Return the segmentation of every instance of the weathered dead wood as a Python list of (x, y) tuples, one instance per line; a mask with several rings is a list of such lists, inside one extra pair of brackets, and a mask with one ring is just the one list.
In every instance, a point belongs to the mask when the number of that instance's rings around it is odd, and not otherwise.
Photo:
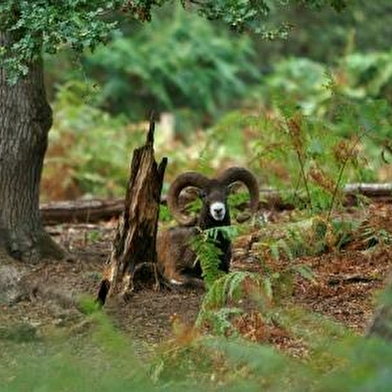
[(344, 192), (348, 195), (354, 195), (359, 194), (368, 197), (392, 197), (392, 183), (354, 183), (352, 184), (347, 184), (344, 188)]
[(156, 239), (161, 193), (164, 175), (167, 163), (167, 158), (163, 159), (159, 165), (155, 162), (153, 145), (154, 141), (154, 122), (151, 121), (146, 143), (143, 147), (136, 149), (133, 154), (130, 170), (130, 176), (127, 188), (123, 212), (119, 222), (107, 270), (101, 284), (98, 295), (99, 302), (103, 304), (108, 294), (119, 294), (123, 297), (132, 292), (135, 286), (135, 272), (147, 265), (151, 267), (156, 284), (159, 285), (156, 267)]
[(381, 280), (382, 279), (375, 276), (364, 275), (356, 273), (352, 274), (343, 274), (331, 275), (328, 279), (328, 281), (327, 281), (329, 285), (350, 284), (363, 283), (368, 283)]
[[(42, 218), (45, 225), (50, 225), (62, 223), (91, 223), (116, 218), (121, 215), (124, 209), (124, 199), (118, 198), (111, 200), (103, 200), (99, 199), (56, 202), (41, 205), (40, 209)], [(392, 202), (392, 183), (380, 184), (365, 183), (361, 184), (348, 184), (344, 190), (347, 196), (347, 204), (354, 204), (357, 196), (359, 195), (375, 199)], [(263, 206), (267, 208), (271, 206), (278, 209), (294, 208), (291, 205), (282, 201), (282, 193), (272, 189), (261, 190), (261, 198)], [(166, 204), (166, 198), (164, 195), (160, 200), (161, 204)]]

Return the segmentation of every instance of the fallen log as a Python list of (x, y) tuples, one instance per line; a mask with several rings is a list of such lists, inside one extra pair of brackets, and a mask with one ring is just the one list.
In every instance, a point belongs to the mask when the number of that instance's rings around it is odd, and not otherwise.
[(349, 196), (353, 196), (360, 195), (371, 198), (388, 197), (392, 197), (392, 183), (354, 183), (352, 184), (347, 184), (344, 188), (344, 192)]
[[(118, 218), (122, 212), (124, 207), (124, 198), (116, 198), (118, 199), (107, 200), (97, 199), (54, 202), (42, 204), (40, 210), (44, 225), (51, 225), (63, 223), (92, 223), (104, 220), (109, 220), (113, 218)], [(358, 183), (354, 184), (348, 184), (344, 189), (347, 199), (347, 203), (351, 205), (356, 203), (355, 202), (358, 195), (374, 199), (392, 202), (392, 183), (379, 184), (375, 183)], [(265, 208), (286, 209), (294, 208), (292, 204), (284, 202), (289, 191), (279, 192), (273, 189), (265, 189), (261, 191), (261, 206)], [(161, 199), (162, 204), (166, 204), (166, 198), (164, 195)]]
[(118, 198), (111, 200), (106, 200), (96, 199), (53, 202), (41, 205), (40, 210), (42, 219), (45, 225), (52, 225), (62, 223), (92, 223), (104, 220), (109, 220), (114, 217), (118, 217), (121, 213), (124, 207), (124, 198)]

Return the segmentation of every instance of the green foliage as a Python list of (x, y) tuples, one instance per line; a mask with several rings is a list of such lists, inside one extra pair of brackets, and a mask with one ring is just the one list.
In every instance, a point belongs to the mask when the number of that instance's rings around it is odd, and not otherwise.
[(11, 357), (6, 356), (1, 360), (0, 374), (2, 380), (0, 391), (21, 391), (25, 390), (36, 391), (71, 391), (85, 390), (108, 391), (119, 391), (131, 388), (137, 390), (153, 390), (152, 382), (148, 379), (146, 369), (141, 366), (131, 342), (124, 336), (117, 332), (104, 314), (99, 312), (95, 312), (84, 321), (91, 329), (91, 334), (87, 335), (71, 336), (65, 334), (38, 341), (30, 341), (13, 344), (7, 342), (3, 345), (0, 340), (2, 352), (5, 348)]
[[(383, 61), (391, 55), (388, 53), (376, 55), (369, 62), (366, 55), (349, 55), (343, 58), (335, 68), (328, 73), (325, 67), (310, 61), (292, 59), (277, 65), (276, 71), (264, 79), (260, 88), (263, 105), (267, 105), (273, 114), (259, 119), (255, 118), (252, 126), (261, 129), (260, 142), (256, 147), (259, 153), (259, 166), (271, 168), (267, 182), (276, 185), (290, 181), (296, 191), (295, 198), (290, 200), (297, 205), (301, 203), (315, 212), (322, 210), (331, 210), (339, 204), (341, 197), (340, 190), (347, 181), (358, 182), (374, 181), (377, 168), (384, 166), (379, 154), (384, 147), (389, 152), (388, 141), (391, 136), (391, 106), (389, 102), (389, 84), (388, 67), (383, 66)], [(275, 171), (277, 175), (277, 182), (272, 178)], [(279, 162), (285, 162), (284, 168)]]
[(223, 238), (232, 239), (237, 235), (237, 229), (233, 226), (225, 226), (221, 227), (217, 227), (200, 231), (199, 235), (195, 236), (192, 240), (191, 246), (197, 255), (197, 259), (200, 263), (202, 270), (202, 276), (208, 288), (211, 287), (217, 279), (221, 277), (222, 273), (219, 269), (219, 258), (223, 252), (217, 247), (218, 236), (223, 236)]
[[(295, 391), (300, 391), (307, 390), (311, 384), (309, 376), (303, 367), (302, 370), (295, 362), (281, 355), (271, 347), (254, 344), (240, 339), (237, 340), (209, 339), (206, 344), (212, 349), (222, 353), (238, 375), (233, 379), (231, 391), (256, 391), (261, 389), (268, 391), (280, 391), (284, 390)], [(240, 373), (246, 373), (247, 377), (241, 377)], [(301, 377), (303, 382), (298, 382)], [(278, 373), (279, 377), (274, 376)], [(297, 377), (293, 376), (295, 373)]]
[[(275, 104), (280, 101), (294, 102), (307, 115), (311, 115), (331, 120), (328, 114), (335, 103), (344, 104), (345, 109), (349, 106), (371, 104), (368, 99), (391, 99), (391, 94), (390, 90), (391, 70), (389, 65), (392, 51), (367, 53), (357, 52), (347, 54), (338, 59), (334, 67), (329, 67), (324, 64), (316, 62), (308, 58), (294, 57), (280, 61), (274, 65), (274, 70), (264, 77), (260, 85), (260, 96), (264, 102)], [(380, 106), (379, 110), (385, 110), (385, 105), (377, 101)]]
[(25, 342), (37, 341), (40, 339), (37, 335), (37, 331), (35, 327), (28, 323), (22, 323), (9, 327), (3, 327), (5, 326), (0, 327), (0, 340), (8, 340), (20, 343)]
[(228, 198), (228, 203), (230, 211), (231, 217), (244, 218), (249, 219), (247, 218), (252, 216), (242, 212), (244, 207), (245, 206), (246, 206), (249, 201), (249, 194), (246, 192), (238, 192), (234, 193), (231, 193)]
[(290, 97), (295, 104), (299, 106), (305, 115), (313, 114), (318, 111), (323, 110), (323, 104), (330, 96), (330, 91), (325, 87), (329, 81), (327, 73), (327, 68), (322, 64), (313, 61), (307, 58), (296, 57), (283, 60), (275, 64), (273, 72), (263, 78), (261, 86), (261, 97), (266, 100), (282, 100), (282, 97)]
[[(288, 23), (283, 23), (273, 28), (269, 27), (267, 20), (269, 15), (273, 10), (278, 9), (283, 5), (288, 5), (280, 0), (273, 1), (259, 0), (242, 0), (238, 1), (228, 0), (208, 0), (199, 5), (199, 12), (209, 19), (215, 19), (222, 20), (234, 29), (238, 31), (248, 30), (260, 35), (265, 39), (272, 39), (286, 37), (290, 26)], [(302, 2), (305, 6), (312, 7), (320, 7), (329, 5), (338, 10), (344, 8), (346, 1), (339, 1), (311, 0), (307, 0)]]
[(282, 225), (278, 228), (274, 227), (269, 227), (262, 230), (261, 237), (258, 249), (254, 251), (254, 255), (258, 258), (262, 268), (261, 278), (265, 293), (268, 298), (278, 303), (292, 295), (295, 285), (295, 280), (299, 277), (314, 283), (318, 280), (312, 269), (307, 265), (297, 259), (306, 256), (318, 255), (327, 248), (327, 236), (324, 234), (320, 235), (316, 234), (316, 225), (309, 220), (301, 222)]
[(19, 76), (27, 74), (31, 62), (40, 59), (42, 46), (47, 53), (54, 54), (65, 45), (69, 45), (78, 52), (87, 49), (93, 49), (99, 44), (105, 41), (116, 23), (104, 18), (104, 15), (114, 10), (121, 2), (117, 1), (100, 0), (92, 2), (84, 0), (69, 0), (58, 2), (46, 0), (35, 1), (5, 0), (0, 3), (0, 18), (2, 30), (10, 34), (10, 40), (0, 53), (4, 65), (8, 72), (8, 77), (14, 84)]
[[(54, 2), (50, 0), (29, 1), (23, 0), (3, 0), (0, 5), (0, 22), (2, 29), (8, 36), (4, 46), (0, 48), (0, 56), (8, 74), (9, 80), (15, 84), (18, 77), (26, 75), (32, 62), (41, 59), (41, 49), (50, 54), (54, 54), (64, 47), (69, 46), (77, 55), (88, 49), (94, 49), (100, 44), (107, 42), (117, 23), (113, 18), (115, 11), (121, 11), (141, 21), (150, 21), (153, 7), (160, 7), (169, 2), (168, 0), (139, 0), (135, 1), (117, 0), (99, 0), (92, 2), (84, 0), (66, 0), (59, 2)], [(268, 39), (287, 34), (288, 27), (287, 23), (277, 23), (278, 27), (267, 28), (269, 11), (277, 5), (283, 5), (279, 2), (245, 0), (238, 1), (226, 0), (218, 1), (194, 2), (190, 9), (196, 9), (198, 13), (210, 19), (222, 21), (236, 30), (250, 30), (259, 34)], [(330, 4), (335, 8), (339, 8), (335, 3), (324, 0), (307, 0), (304, 4), (311, 6), (315, 4), (324, 6)], [(184, 7), (188, 7), (188, 2), (180, 1)]]
[[(389, 22), (389, 15), (392, 10), (390, 0), (379, 0), (375, 2), (370, 2), (366, 0), (353, 0), (348, 2), (347, 7), (341, 12), (337, 12), (331, 7), (307, 7), (305, 1), (292, 1), (280, 6), (273, 7), (268, 17), (270, 23), (276, 25), (286, 22), (292, 23), (293, 27), (289, 34), (288, 39), (269, 41), (255, 41), (259, 58), (260, 67), (268, 71), (268, 66), (273, 66), (276, 62), (288, 57), (306, 57), (316, 61), (332, 65), (344, 56), (355, 51), (371, 54), (375, 51), (390, 50), (390, 44), (389, 37), (392, 32), (392, 27)], [(335, 1), (335, 3), (344, 4), (340, 0)]]
[(327, 225), (324, 220), (319, 220), (316, 218), (311, 218), (313, 219), (296, 222), (294, 224), (286, 226), (283, 237), (276, 240), (272, 240), (269, 245), (272, 258), (278, 261), (282, 258), (286, 258), (291, 261), (297, 258), (305, 256), (318, 255), (323, 253), (327, 249), (326, 238)]
[(44, 184), (55, 180), (52, 176), (56, 176), (56, 183), (61, 187), (58, 176), (59, 169), (69, 175), (63, 181), (73, 182), (77, 193), (82, 194), (89, 193), (95, 195), (120, 195), (124, 193), (125, 182), (128, 176), (127, 167), (133, 149), (139, 146), (144, 142), (145, 132), (142, 126), (129, 127), (123, 117), (113, 117), (89, 104), (86, 94), (86, 88), (84, 84), (75, 83), (63, 86), (59, 91), (54, 106), (55, 113), (53, 129), (50, 135), (51, 139), (51, 145), (45, 163)]
[[(358, 239), (358, 231), (361, 226), (361, 232), (360, 236), (366, 236), (362, 226), (362, 221), (353, 219), (329, 217), (325, 214), (313, 216), (305, 219), (297, 216), (296, 221), (285, 222), (277, 224), (271, 224), (260, 230), (259, 248), (257, 254), (266, 269), (266, 274), (270, 275), (274, 273), (265, 266), (266, 261), (271, 260), (277, 262), (284, 260), (290, 261), (289, 266), (284, 272), (292, 274), (299, 272), (302, 277), (311, 280), (315, 280), (312, 271), (292, 263), (297, 259), (306, 256), (317, 256), (336, 249), (339, 250), (354, 239)], [(369, 227), (369, 233), (372, 232)]]
[(349, 365), (335, 372), (324, 380), (324, 390), (331, 391), (337, 390), (352, 391), (363, 390), (387, 392), (389, 388), (388, 385), (392, 380), (392, 376), (389, 370), (389, 364), (391, 360), (391, 355), (388, 344), (382, 341), (376, 340), (371, 340), (366, 342), (360, 341), (354, 346), (351, 347), (351, 352), (346, 348), (344, 355)]
[(220, 391), (258, 391), (262, 389), (268, 391), (356, 391), (360, 390), (379, 391), (389, 391), (391, 383), (390, 370), (392, 359), (390, 345), (384, 341), (373, 338), (368, 340), (353, 334), (319, 315), (310, 314), (299, 309), (285, 309), (275, 312), (274, 317), (288, 328), (307, 348), (307, 359), (302, 359), (285, 355), (271, 347), (235, 337), (200, 336), (193, 332), (184, 330), (170, 342), (160, 346), (157, 351), (150, 347), (148, 357), (141, 342), (133, 342), (116, 330), (103, 312), (95, 311), (84, 320), (88, 333), (74, 335), (66, 334), (38, 340), (0, 340), (1, 356), (0, 376), (2, 380), (0, 390), (10, 392), (25, 391), (63, 391), (76, 390), (113, 391), (135, 390), (139, 391), (181, 391), (185, 388), (189, 391), (209, 390)]
[(285, 37), (289, 29), (289, 26), (284, 24), (274, 30), (270, 29), (266, 29), (265, 22), (266, 17), (269, 13), (273, 2), (261, 1), (243, 0), (239, 1), (225, 0), (218, 0), (216, 1), (207, 1), (204, 7), (200, 9), (200, 13), (210, 19), (221, 19), (235, 30), (240, 31), (247, 29), (262, 35), (263, 38), (272, 39), (279, 37)]
[(363, 233), (364, 235), (364, 240), (368, 245), (370, 247), (379, 244), (386, 245), (390, 245), (392, 242), (392, 233), (385, 229), (375, 230), (373, 228), (369, 228)]
[(230, 36), (226, 31), (217, 29), (210, 23), (194, 14), (184, 11), (182, 7), (176, 6), (158, 13), (151, 23), (133, 33), (132, 37), (119, 35), (108, 45), (86, 58), (86, 67), (92, 74), (97, 76), (98, 83), (102, 83), (102, 91), (100, 95), (101, 104), (115, 111), (121, 111), (137, 118), (145, 118), (147, 113), (152, 109), (160, 111), (189, 108), (205, 114), (215, 114), (219, 108), (223, 108), (233, 104), (234, 99), (246, 93), (244, 80), (254, 79), (258, 72), (251, 61), (254, 54), (249, 38)]
[(314, 118), (304, 116), (298, 111), (289, 114), (290, 108), (288, 104), (284, 108), (283, 119), (279, 118), (268, 123), (268, 129), (262, 128), (260, 141), (257, 146), (259, 165), (263, 168), (270, 167), (268, 182), (282, 187), (282, 181), (291, 182), (295, 194), (288, 194), (289, 202), (293, 203), (300, 208), (306, 207), (309, 211), (314, 212), (325, 210), (330, 211), (342, 201), (341, 189), (349, 179), (356, 179), (361, 181), (364, 161), (357, 146), (362, 135), (353, 135), (352, 140), (346, 139), (335, 132), (332, 127)]
[[(351, 84), (341, 82), (337, 75), (341, 75), (345, 68), (339, 68), (328, 76), (311, 63), (300, 61), (295, 65), (294, 59), (289, 65), (290, 73), (283, 72), (264, 79), (257, 95), (262, 95), (262, 110), (246, 109), (229, 112), (212, 129), (189, 136), (189, 146), (175, 142), (174, 146), (159, 138), (159, 127), (157, 134), (157, 149), (159, 154), (170, 157), (166, 181), (185, 169), (196, 170), (209, 174), (224, 165), (233, 164), (245, 165), (252, 168), (262, 184), (282, 189), (289, 187), (295, 191), (286, 194), (286, 201), (299, 207), (311, 209), (316, 213), (320, 211), (333, 211), (342, 201), (342, 189), (347, 182), (370, 182), (378, 179), (378, 169), (386, 165), (379, 153), (385, 149), (384, 159), (389, 160), (392, 113), (390, 104), (385, 100), (352, 98), (349, 92)], [(126, 172), (126, 165), (133, 148), (144, 141), (142, 126), (128, 124), (124, 117), (113, 117), (95, 107), (94, 85), (72, 82), (61, 89), (54, 104), (55, 120), (46, 168), (56, 174), (60, 169), (64, 174), (64, 180), (79, 189), (76, 195), (87, 193), (122, 195)], [(255, 94), (246, 104), (255, 106)], [(307, 79), (306, 74), (311, 75), (314, 67), (314, 77)], [(234, 204), (242, 205), (239, 199)], [(45, 176), (52, 176), (47, 170)]]
[(392, 54), (392, 50), (385, 52), (376, 52), (364, 54), (362, 53), (353, 53), (343, 58), (340, 63), (340, 68), (345, 71), (345, 75), (341, 75), (347, 78), (347, 87), (343, 86), (344, 92), (348, 95), (355, 98), (362, 99), (371, 97), (376, 98), (386, 97), (390, 100), (392, 97), (391, 83), (392, 79), (392, 68), (391, 64)]
[(92, 243), (96, 243), (102, 241), (102, 233), (98, 230), (92, 230), (88, 232), (88, 240)]
[(331, 224), (335, 238), (335, 245), (336, 249), (340, 250), (341, 249), (356, 237), (356, 233), (361, 223), (360, 221), (351, 219), (339, 219), (335, 218), (331, 220)]
[(214, 281), (212, 285), (210, 284), (207, 292), (203, 300), (196, 322), (196, 326), (200, 327), (204, 324), (208, 324), (212, 332), (222, 335), (236, 333), (230, 320), (231, 316), (240, 314), (244, 311), (238, 306), (238, 301), (246, 296), (252, 295), (256, 295), (256, 289), (262, 287), (261, 277), (256, 274), (240, 271), (242, 272), (232, 272), (222, 276)]
[[(323, 108), (320, 115), (316, 113), (305, 115), (303, 110), (297, 106), (298, 97), (287, 92), (284, 99), (281, 95), (270, 103), (271, 107), (258, 114), (250, 114), (245, 110), (228, 114), (214, 127), (217, 143), (228, 145), (226, 148), (234, 155), (244, 154), (247, 158), (246, 164), (252, 167), (262, 184), (266, 184), (280, 190), (289, 188), (289, 192), (281, 192), (284, 200), (300, 208), (305, 208), (316, 213), (320, 211), (331, 211), (335, 208), (339, 207), (343, 199), (342, 189), (347, 182), (368, 182), (376, 179), (376, 174), (374, 170), (376, 145), (380, 154), (381, 141), (378, 137), (379, 132), (387, 132), (388, 117), (384, 117), (388, 107), (369, 101), (358, 103), (342, 99), (342, 95), (336, 95), (328, 99), (329, 104)], [(223, 137), (226, 128), (228, 135), (237, 134), (236, 142), (232, 143)], [(238, 141), (238, 135), (243, 135), (247, 142)], [(213, 138), (211, 150), (218, 150)], [(368, 155), (371, 150), (373, 156)]]
[(172, 220), (172, 217), (170, 212), (167, 206), (165, 205), (160, 205), (159, 217), (159, 221), (164, 222), (168, 222)]

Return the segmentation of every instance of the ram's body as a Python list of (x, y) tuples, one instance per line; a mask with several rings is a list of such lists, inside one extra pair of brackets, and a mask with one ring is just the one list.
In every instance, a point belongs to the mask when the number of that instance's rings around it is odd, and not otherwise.
[(191, 240), (197, 233), (197, 229), (188, 227), (176, 227), (158, 233), (157, 240), (158, 268), (160, 272), (165, 278), (169, 282), (173, 284), (182, 284), (194, 282), (194, 278), (199, 279), (201, 276), (201, 266), (196, 262), (197, 256), (190, 245)]
[[(186, 284), (199, 285), (197, 279), (201, 279), (202, 273), (200, 264), (197, 260), (197, 254), (192, 248), (191, 244), (194, 239), (200, 232), (200, 228), (194, 227), (175, 227), (158, 233), (157, 240), (158, 268), (161, 274), (172, 284)], [(229, 272), (231, 257), (231, 242), (219, 233), (216, 240), (216, 244), (220, 251), (220, 257), (219, 270), (225, 272)]]
[[(234, 167), (227, 170), (216, 179), (210, 179), (198, 173), (192, 172), (185, 173), (177, 177), (170, 188), (168, 194), (168, 205), (176, 220), (184, 226), (175, 227), (158, 233), (157, 242), (158, 269), (167, 280), (174, 284), (181, 284), (201, 282), (202, 271), (200, 265), (197, 261), (197, 256), (191, 245), (192, 240), (198, 231), (218, 227), (231, 225), (229, 208), (227, 201), (230, 185), (235, 182), (240, 181), (246, 185), (250, 193), (252, 211), (256, 212), (259, 202), (259, 192), (256, 178), (247, 170), (242, 168)], [(190, 186), (200, 189), (199, 195), (202, 201), (201, 212), (196, 220), (180, 212), (179, 201), (179, 196), (182, 190)], [(220, 251), (220, 257), (219, 270), (229, 272), (231, 257), (231, 242), (219, 232), (216, 243)]]

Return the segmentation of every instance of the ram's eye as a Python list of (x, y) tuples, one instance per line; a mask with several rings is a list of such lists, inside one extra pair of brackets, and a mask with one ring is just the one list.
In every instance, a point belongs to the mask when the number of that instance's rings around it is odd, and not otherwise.
[(204, 197), (205, 199), (207, 195), (206, 191), (202, 190), (201, 190), (199, 194), (200, 198), (204, 199)]

